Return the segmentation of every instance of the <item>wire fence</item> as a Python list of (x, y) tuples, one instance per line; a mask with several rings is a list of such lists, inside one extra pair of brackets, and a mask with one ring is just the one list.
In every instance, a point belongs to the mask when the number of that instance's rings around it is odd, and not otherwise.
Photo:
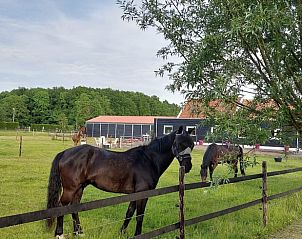
[[(190, 183), (171, 186), (163, 188), (146, 191), (126, 195), (87, 202), (75, 205), (71, 205), (67, 206), (13, 215), (4, 217), (0, 217), (0, 228), (12, 226), (31, 222), (44, 220), (51, 217), (55, 217), (73, 213), (111, 206), (123, 203), (161, 195), (164, 195), (175, 192), (179, 192), (179, 188), (183, 187), (187, 190), (191, 190), (199, 188), (210, 187), (212, 183), (208, 182), (204, 183), (198, 182)], [(267, 186), (266, 177), (269, 177), (302, 171), (302, 167), (277, 171), (271, 172), (266, 172), (266, 163), (263, 161), (263, 169), (262, 173), (235, 178), (231, 178), (227, 180), (229, 185), (230, 184), (262, 178), (263, 185), (262, 186), (262, 197), (239, 205), (234, 206), (218, 211), (188, 219), (183, 218), (179, 221), (163, 227), (159, 228), (137, 236), (135, 236), (135, 239), (147, 239), (162, 235), (163, 234), (174, 231), (179, 229), (182, 224), (186, 227), (198, 223), (247, 208), (257, 205), (262, 203), (262, 209), (267, 210), (265, 204), (269, 201), (273, 200), (298, 192), (302, 190), (302, 186), (283, 192), (272, 195), (268, 195), (266, 190)], [(84, 229), (86, 230), (95, 230), (124, 221), (124, 219), (120, 220), (117, 220), (94, 227)], [(267, 223), (267, 212), (263, 211), (263, 219), (264, 227)], [(180, 205), (177, 210), (183, 209), (184, 200), (180, 198)], [(184, 238), (185, 233), (183, 228), (181, 233), (180, 238)], [(220, 185), (225, 183), (224, 179), (217, 182)], [(152, 213), (150, 212), (144, 214), (144, 215)], [(182, 182), (181, 177), (179, 182)]]

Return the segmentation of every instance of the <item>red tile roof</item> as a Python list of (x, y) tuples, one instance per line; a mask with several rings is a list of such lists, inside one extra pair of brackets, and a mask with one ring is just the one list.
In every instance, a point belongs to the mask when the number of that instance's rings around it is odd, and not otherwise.
[[(201, 108), (203, 108), (201, 102), (197, 100), (191, 100), (187, 102), (186, 103), (182, 109), (178, 116), (178, 118), (194, 118), (205, 119), (206, 117), (205, 111)], [(235, 104), (230, 104), (230, 109), (228, 109), (224, 106), (221, 104), (221, 100), (214, 100), (209, 103), (209, 106), (217, 108), (215, 109), (221, 112), (229, 110), (234, 111), (237, 109), (236, 108)]]
[(106, 123), (117, 123), (136, 124), (153, 124), (155, 118), (174, 118), (176, 117), (162, 116), (100, 116), (87, 120), (88, 123), (95, 123), (99, 122)]

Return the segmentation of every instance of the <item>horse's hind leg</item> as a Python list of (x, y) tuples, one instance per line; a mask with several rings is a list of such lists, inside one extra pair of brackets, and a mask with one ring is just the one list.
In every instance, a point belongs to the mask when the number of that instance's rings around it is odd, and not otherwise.
[[(64, 238), (63, 233), (63, 224), (64, 216), (59, 216), (57, 219), (57, 224), (55, 232), (55, 237), (61, 239), (63, 239)], [(64, 189), (60, 201), (62, 206), (65, 206), (69, 204), (72, 200), (73, 196), (73, 192), (69, 190)]]
[[(72, 213), (73, 223), (74, 230), (74, 234), (77, 235), (82, 234), (83, 232), (81, 227), (79, 218), (78, 213)], [(74, 196), (73, 201), (72, 199), (72, 204), (78, 204), (80, 201), (83, 194), (83, 189), (85, 188), (81, 187)]]
[(136, 209), (136, 201), (131, 201), (129, 204), (126, 214), (126, 216), (123, 224), (120, 230), (121, 233), (125, 233), (125, 232), (132, 217)]
[(142, 227), (144, 215), (144, 213), (147, 201), (148, 201), (148, 198), (140, 200), (139, 199), (136, 203), (137, 215), (136, 222), (137, 220), (136, 227), (135, 236), (138, 235), (140, 235), (142, 231)]

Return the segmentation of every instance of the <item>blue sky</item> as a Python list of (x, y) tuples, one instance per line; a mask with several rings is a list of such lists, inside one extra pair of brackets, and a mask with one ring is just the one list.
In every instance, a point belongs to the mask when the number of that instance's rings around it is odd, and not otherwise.
[(150, 95), (156, 95), (162, 100), (167, 100), (172, 103), (182, 103), (183, 97), (179, 94), (173, 94), (164, 89), (169, 82), (168, 78), (155, 77), (154, 70), (158, 69), (163, 63), (161, 59), (156, 57), (156, 51), (167, 44), (162, 37), (152, 30), (142, 31), (133, 23), (123, 22), (121, 18), (122, 12), (113, 0), (71, 0), (67, 1), (61, 0), (0, 0), (0, 91), (10, 90), (20, 87), (42, 87), (46, 88), (58, 86), (69, 88), (76, 86), (82, 86), (104, 88), (108, 87), (121, 90), (138, 91)]

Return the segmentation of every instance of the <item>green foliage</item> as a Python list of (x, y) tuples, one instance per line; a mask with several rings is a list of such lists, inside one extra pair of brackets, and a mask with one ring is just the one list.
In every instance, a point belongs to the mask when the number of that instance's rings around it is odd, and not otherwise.
[[(262, 142), (263, 132), (258, 129), (265, 123), (269, 130), (282, 129), (281, 134), (289, 128), (293, 131), (302, 132), (302, 66), (301, 62), (302, 46), (302, 5), (300, 1), (262, 1), (232, 0), (189, 0), (177, 1), (167, 0), (163, 1), (153, 0), (135, 1), (119, 0), (118, 3), (124, 11), (122, 18), (129, 21), (134, 20), (142, 30), (152, 26), (168, 40), (168, 45), (157, 51), (159, 56), (169, 61), (156, 72), (160, 75), (168, 74), (172, 83), (168, 88), (173, 91), (180, 91), (185, 94), (188, 99), (198, 99), (206, 107), (210, 101), (219, 99), (226, 104), (234, 104), (245, 112), (236, 112), (234, 125), (245, 126), (246, 135), (252, 135), (261, 134), (254, 139)], [(239, 98), (247, 94), (253, 97), (253, 102), (242, 104)], [(219, 123), (230, 120), (228, 113), (223, 118), (219, 116)], [(213, 109), (213, 113), (219, 113), (218, 109)]]
[(14, 130), (19, 128), (19, 122), (1, 122), (0, 120), (0, 129), (10, 130)]
[(169, 104), (167, 101), (161, 102), (158, 97), (154, 96), (151, 97), (138, 92), (131, 92), (108, 89), (96, 89), (84, 87), (78, 87), (71, 89), (67, 89), (61, 87), (49, 89), (35, 88), (31, 89), (21, 88), (13, 90), (10, 92), (0, 92), (0, 121), (12, 121), (13, 119), (19, 122), (21, 127), (28, 126), (32, 124), (50, 124), (59, 125), (59, 129), (66, 129), (67, 125), (73, 125), (77, 127), (84, 124), (86, 120), (101, 115), (143, 115), (166, 116), (176, 116), (180, 109), (178, 105), (174, 104)]
[(27, 122), (27, 121), (29, 117), (29, 112), (26, 105), (27, 97), (23, 95), (19, 96), (14, 94), (7, 94), (6, 98), (1, 99), (0, 97), (0, 121), (17, 121), (22, 125)]

